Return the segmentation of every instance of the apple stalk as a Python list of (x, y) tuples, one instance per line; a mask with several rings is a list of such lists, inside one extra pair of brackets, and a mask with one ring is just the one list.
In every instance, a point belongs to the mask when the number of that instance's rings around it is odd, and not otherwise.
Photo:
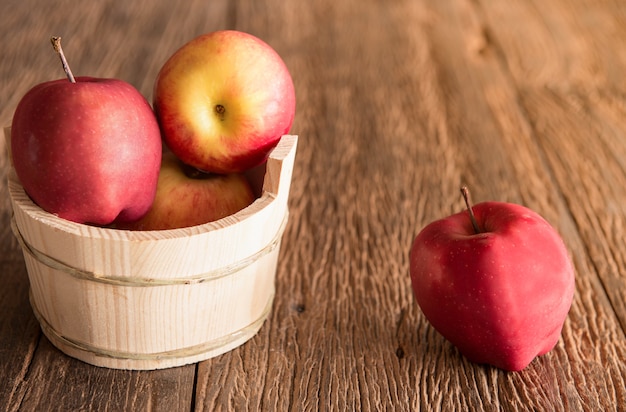
[(472, 206), (471, 204), (469, 190), (467, 186), (462, 186), (461, 189), (460, 189), (466, 205), (473, 228), (476, 234), (480, 234), (482, 232), (478, 225), (477, 221), (473, 212)]
[(64, 70), (68, 79), (72, 83), (77, 83), (68, 64), (61, 45), (61, 37), (53, 36), (51, 40), (52, 45), (55, 51), (59, 56)]

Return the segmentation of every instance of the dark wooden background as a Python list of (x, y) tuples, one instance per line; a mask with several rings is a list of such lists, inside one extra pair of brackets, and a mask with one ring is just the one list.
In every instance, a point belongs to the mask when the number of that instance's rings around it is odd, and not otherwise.
[[(4, 0), (0, 6), (0, 126), (9, 126), (17, 100), (34, 84), (63, 76), (49, 42), (50, 35), (60, 35), (74, 74), (121, 78), (133, 84), (150, 100), (157, 70), (174, 50), (200, 33), (227, 28), (250, 32), (264, 39), (282, 55), (295, 81), (298, 106), (292, 133), (300, 136), (290, 199), (291, 218), (282, 244), (273, 312), (257, 336), (243, 346), (223, 356), (193, 365), (161, 371), (133, 372), (95, 368), (61, 354), (42, 334), (28, 304), (28, 283), (22, 255), (9, 227), (11, 212), (7, 193), (5, 145), (0, 139), (0, 303), (0, 406), (8, 411), (59, 410), (137, 411), (236, 410), (286, 411), (351, 410), (551, 410), (583, 411), (626, 410), (626, 76), (626, 3), (621, 0), (318, 0), (62, 1)], [(426, 223), (464, 208), (458, 190), (462, 182), (471, 186), (474, 201), (497, 200), (521, 203), (542, 214), (560, 231), (572, 255), (577, 274), (575, 298), (558, 346), (520, 373), (509, 373), (469, 363), (427, 324), (412, 296), (408, 271), (408, 252), (413, 238)]]

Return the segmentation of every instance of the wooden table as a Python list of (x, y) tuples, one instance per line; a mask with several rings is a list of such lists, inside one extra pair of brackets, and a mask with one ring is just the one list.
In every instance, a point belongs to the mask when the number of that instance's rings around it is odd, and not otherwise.
[[(620, 1), (578, 0), (305, 1), (301, 0), (229, 1), (65, 1), (7, 0), (0, 11), (0, 126), (9, 125), (18, 100), (34, 84), (63, 76), (49, 42), (50, 35), (61, 35), (74, 74), (124, 78), (150, 99), (155, 75), (167, 57), (185, 42), (202, 33), (228, 27), (249, 32), (266, 40), (281, 54), (293, 75), (299, 103), (292, 132), (300, 136), (290, 198), (290, 220), (282, 241), (273, 311), (256, 337), (230, 353), (194, 365), (157, 371), (123, 371), (94, 367), (63, 355), (43, 336), (29, 306), (27, 274), (20, 248), (9, 227), (11, 214), (6, 181), (5, 142), (0, 142), (0, 306), (0, 404), (8, 411), (61, 410), (268, 410), (398, 410), (626, 410), (626, 52), (626, 4)], [(412, 295), (407, 255), (413, 238), (425, 224), (464, 208), (458, 189), (463, 182), (470, 186), (475, 201), (498, 200), (523, 204), (539, 212), (558, 229), (571, 253), (577, 275), (575, 298), (557, 347), (521, 372), (510, 373), (468, 362), (427, 323)]]

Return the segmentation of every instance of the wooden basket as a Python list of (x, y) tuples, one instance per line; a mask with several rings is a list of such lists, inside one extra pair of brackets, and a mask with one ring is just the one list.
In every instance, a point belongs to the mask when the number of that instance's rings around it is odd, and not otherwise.
[[(102, 228), (70, 222), (43, 211), (25, 193), (13, 169), (9, 171), (8, 182), (13, 211), (12, 228), (22, 247), (30, 283), (30, 303), (44, 333), (55, 346), (68, 355), (94, 365), (119, 369), (160, 369), (198, 362), (232, 350), (254, 336), (267, 318), (273, 302), (276, 267), (282, 235), (288, 216), (288, 197), (298, 137), (286, 135), (282, 137), (266, 163), (250, 172), (259, 197), (252, 205), (233, 215), (215, 222), (189, 228), (158, 231), (128, 231)], [(10, 130), (6, 129), (5, 134), (10, 143)]]

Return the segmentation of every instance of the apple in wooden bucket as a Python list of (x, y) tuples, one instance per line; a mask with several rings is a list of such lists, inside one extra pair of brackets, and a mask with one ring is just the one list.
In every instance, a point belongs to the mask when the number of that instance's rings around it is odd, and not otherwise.
[(139, 219), (131, 222), (120, 222), (114, 227), (132, 230), (162, 230), (193, 226), (217, 220), (232, 215), (250, 205), (255, 199), (255, 195), (248, 179), (244, 173), (232, 173), (224, 174), (206, 173), (182, 163), (172, 152), (166, 151), (163, 155), (157, 186), (157, 191), (151, 207), (147, 213)]
[(144, 215), (150, 207), (154, 198), (161, 159), (162, 143), (157, 120), (148, 102), (133, 86), (121, 80), (86, 77), (74, 77), (66, 62), (58, 36), (51, 39), (63, 62), (67, 78), (40, 83), (24, 95), (17, 106), (12, 121), (11, 145), (13, 165), (25, 190), (37, 204), (49, 212), (71, 221), (104, 225), (117, 221), (133, 221)]
[[(31, 288), (31, 304), (45, 334), (64, 353), (95, 365), (123, 369), (156, 369), (182, 365), (216, 356), (240, 345), (255, 335), (268, 315), (274, 296), (274, 280), (281, 237), (288, 218), (287, 202), (298, 136), (286, 135), (292, 124), (295, 104), (291, 79), (278, 55), (268, 46), (261, 47), (248, 35), (228, 31), (221, 38), (224, 46), (239, 54), (237, 61), (253, 58), (269, 61), (264, 74), (266, 81), (262, 84), (253, 78), (254, 87), (239, 87), (231, 82), (232, 90), (243, 90), (256, 96), (242, 95), (236, 106), (239, 114), (224, 121), (232, 126), (245, 119), (246, 128), (236, 128), (237, 133), (228, 136), (220, 131), (216, 144), (199, 144), (180, 126), (181, 135), (169, 130), (167, 140), (180, 153), (196, 152), (196, 158), (215, 159), (216, 169), (206, 163), (193, 165), (179, 158), (179, 163), (200, 173), (217, 175), (215, 180), (228, 180), (231, 171), (237, 171), (239, 183), (228, 184), (211, 196), (228, 197), (227, 190), (245, 200), (229, 211), (199, 220), (181, 222), (161, 230), (146, 230), (149, 226), (125, 227), (130, 219), (119, 219), (123, 212), (106, 219), (64, 219), (59, 211), (46, 211), (21, 183), (18, 163), (23, 163), (33, 149), (21, 141), (28, 133), (6, 129), (15, 168), (9, 174), (9, 188), (14, 214), (12, 228), (22, 246)], [(176, 52), (169, 61), (193, 59), (205, 53), (226, 53), (223, 48), (194, 48), (189, 52)], [(152, 165), (153, 179), (145, 182), (143, 189), (156, 195), (144, 214), (137, 213), (133, 218), (148, 216), (159, 194), (159, 183)], [(262, 87), (282, 89), (264, 100), (272, 108), (267, 110), (255, 104), (264, 93)], [(208, 204), (193, 202), (186, 205), (182, 198), (177, 207), (195, 212), (211, 209)], [(170, 113), (156, 117), (162, 137), (175, 116)], [(186, 87), (175, 97), (187, 102), (199, 96)], [(96, 140), (107, 138), (85, 122), (81, 127)], [(248, 47), (238, 47), (232, 38), (257, 44), (264, 52)], [(74, 113), (79, 124), (82, 104), (75, 103), (64, 108)], [(218, 106), (227, 109), (226, 117), (235, 112), (225, 99)], [(95, 151), (81, 156), (91, 156), (94, 163), (105, 162)], [(172, 87), (181, 87), (198, 76), (187, 80), (171, 83)], [(51, 122), (46, 127), (62, 130), (64, 125)], [(219, 71), (232, 80), (233, 75), (223, 67)], [(167, 161), (158, 166), (158, 175), (163, 174)], [(154, 89), (169, 76), (161, 75)], [(70, 154), (71, 141), (65, 145), (66, 154)], [(83, 144), (76, 144), (77, 157), (82, 149)], [(128, 149), (120, 148), (119, 156), (125, 156)], [(87, 180), (91, 173), (74, 178)], [(245, 83), (246, 75), (234, 77)], [(60, 52), (64, 67), (70, 68)], [(67, 168), (58, 167), (57, 173), (63, 173)], [(269, 81), (273, 76), (281, 77), (275, 82)], [(201, 86), (209, 86), (206, 77)], [(211, 150), (220, 155), (206, 155)], [(76, 132), (73, 138), (85, 137)]]

